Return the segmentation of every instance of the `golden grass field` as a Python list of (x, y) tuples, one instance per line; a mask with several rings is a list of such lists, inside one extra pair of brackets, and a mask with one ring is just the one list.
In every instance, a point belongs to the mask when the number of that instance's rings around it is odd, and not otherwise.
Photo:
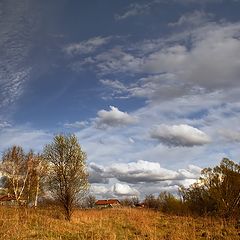
[(133, 209), (129, 208), (97, 210), (79, 210), (74, 213), (72, 221), (70, 222), (65, 221), (63, 216), (59, 211), (51, 209), (40, 209), (14, 208), (1, 206), (0, 209), (0, 240), (11, 239), (73, 239), (100, 239), (104, 240), (125, 239), (142, 239), (157, 240), (166, 239), (170, 240), (201, 239), (213, 239), (218, 240), (222, 239), (235, 240), (240, 239), (240, 229), (236, 229), (234, 222), (225, 223), (221, 220), (206, 218), (178, 217), (178, 216), (165, 215), (161, 213), (145, 209)]

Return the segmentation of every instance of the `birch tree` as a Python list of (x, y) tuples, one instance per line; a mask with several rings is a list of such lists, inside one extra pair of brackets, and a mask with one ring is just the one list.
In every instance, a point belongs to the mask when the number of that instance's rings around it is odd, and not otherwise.
[(38, 200), (40, 193), (43, 193), (46, 188), (45, 184), (46, 184), (45, 180), (47, 176), (48, 172), (48, 164), (42, 156), (41, 154), (35, 154), (31, 151), (27, 154), (27, 158), (29, 163), (30, 171), (28, 176), (26, 194), (25, 194), (27, 197), (28, 203), (33, 203), (33, 207), (37, 207), (38, 201)]
[(28, 159), (26, 158), (22, 148), (19, 146), (13, 146), (3, 153), (2, 162), (0, 166), (0, 169), (2, 173), (2, 175), (6, 177), (5, 184), (5, 186), (9, 188), (9, 192), (13, 194), (18, 204), (20, 203), (21, 198), (23, 195), (26, 185), (27, 180), (30, 172), (30, 167)]

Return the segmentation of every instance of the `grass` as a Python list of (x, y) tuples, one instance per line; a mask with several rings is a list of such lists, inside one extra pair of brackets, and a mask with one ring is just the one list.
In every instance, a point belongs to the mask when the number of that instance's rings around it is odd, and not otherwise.
[(211, 239), (219, 240), (222, 239), (234, 240), (240, 239), (240, 229), (236, 229), (234, 222), (225, 223), (221, 219), (201, 218), (183, 217), (167, 215), (149, 210), (143, 209), (116, 209), (94, 210), (79, 210), (75, 212), (71, 222), (65, 221), (63, 216), (60, 211), (52, 209), (31, 209), (8, 207), (1, 206), (0, 209), (0, 239), (35, 239), (39, 240), (44, 239), (62, 239), (66, 240), (85, 239), (101, 240), (130, 239), (161, 240), (161, 239), (172, 240)]

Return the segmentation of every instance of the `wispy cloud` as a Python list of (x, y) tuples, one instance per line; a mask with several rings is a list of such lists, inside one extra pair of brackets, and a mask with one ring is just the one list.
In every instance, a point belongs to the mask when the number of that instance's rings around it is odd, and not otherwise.
[(128, 18), (131, 17), (139, 15), (147, 14), (149, 13), (152, 6), (155, 2), (156, 1), (150, 1), (147, 3), (142, 4), (136, 3), (132, 3), (124, 13), (120, 14), (116, 14), (115, 17), (116, 20), (123, 20)]
[(5, 150), (13, 145), (18, 145), (22, 146), (25, 150), (33, 149), (37, 151), (41, 152), (44, 146), (51, 141), (53, 135), (49, 133), (42, 130), (40, 130), (32, 129), (26, 126), (11, 126), (10, 128), (6, 128), (0, 129), (0, 146), (1, 150)]
[(91, 38), (87, 40), (76, 43), (69, 44), (62, 49), (67, 53), (67, 54), (72, 56), (80, 54), (87, 54), (95, 52), (97, 49), (106, 44), (111, 40), (111, 37), (103, 37), (99, 36), (97, 37)]
[[(9, 107), (18, 100), (24, 91), (25, 85), (29, 79), (29, 75), (31, 71), (31, 66), (26, 64), (32, 45), (31, 40), (32, 39), (36, 21), (35, 21), (37, 17), (33, 15), (29, 15), (27, 22), (25, 17), (30, 10), (31, 9), (31, 5), (28, 0), (21, 1), (8, 1), (3, 4), (0, 8), (4, 10), (0, 12), (0, 16), (1, 20), (0, 25), (0, 46), (1, 50), (0, 63), (0, 107), (3, 112), (4, 108)], [(16, 6), (13, 9), (12, 5)]]
[(87, 121), (75, 121), (77, 122), (69, 123), (65, 123), (63, 126), (66, 128), (83, 128), (87, 126), (88, 126), (89, 122)]
[(189, 27), (187, 26), (193, 27), (197, 27), (207, 23), (214, 17), (214, 15), (210, 13), (205, 13), (207, 12), (195, 10), (194, 12), (187, 13), (183, 15), (175, 22), (169, 23), (168, 25), (172, 27), (180, 27), (178, 26), (185, 27)]

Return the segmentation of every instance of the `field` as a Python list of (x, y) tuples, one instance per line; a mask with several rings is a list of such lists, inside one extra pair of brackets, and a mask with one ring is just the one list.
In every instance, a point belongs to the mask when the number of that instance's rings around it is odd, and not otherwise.
[(166, 239), (170, 240), (213, 239), (217, 240), (224, 239), (234, 240), (240, 239), (240, 229), (235, 229), (235, 222), (226, 223), (219, 219), (205, 218), (180, 217), (176, 216), (165, 215), (161, 213), (143, 209), (116, 209), (94, 210), (79, 210), (75, 212), (71, 222), (65, 221), (63, 216), (59, 211), (51, 209), (22, 209), (6, 207), (0, 207), (0, 239), (65, 239), (97, 239), (107, 240), (122, 239), (142, 239), (157, 240)]

